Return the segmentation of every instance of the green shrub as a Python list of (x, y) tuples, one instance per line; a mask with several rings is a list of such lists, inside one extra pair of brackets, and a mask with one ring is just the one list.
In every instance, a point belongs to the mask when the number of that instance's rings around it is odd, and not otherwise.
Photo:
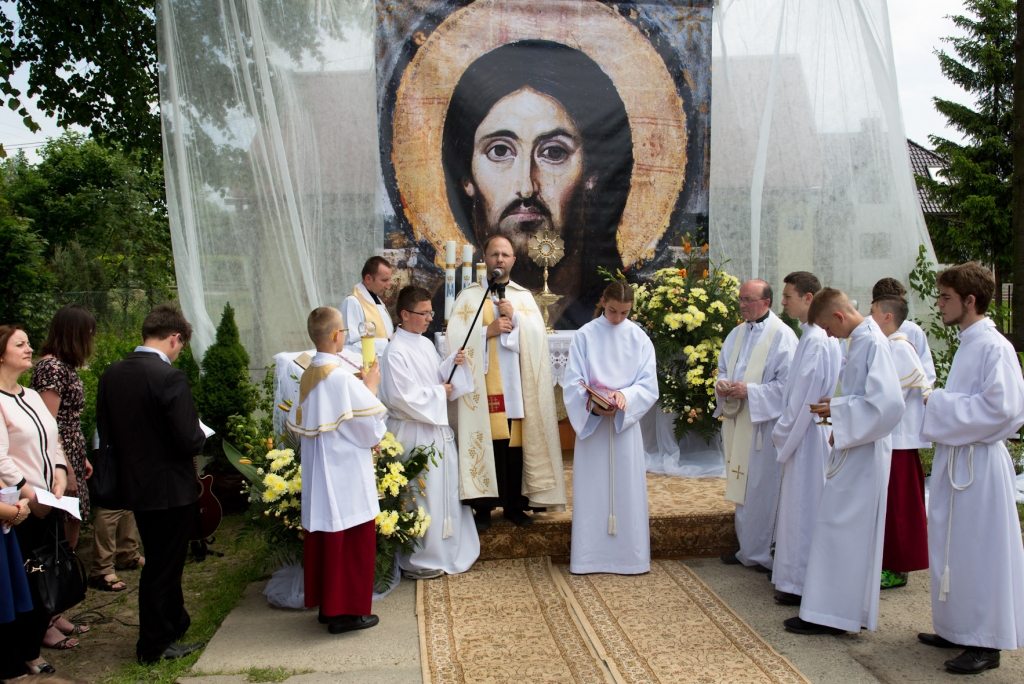
[(199, 379), (199, 390), (196, 399), (200, 416), (217, 434), (207, 442), (206, 452), (222, 465), (227, 465), (221, 449), (221, 439), (228, 434), (228, 418), (234, 415), (249, 416), (256, 408), (255, 391), (249, 377), (249, 355), (240, 341), (232, 307), (226, 303), (216, 335), (216, 340), (207, 350), (201, 362), (202, 373)]

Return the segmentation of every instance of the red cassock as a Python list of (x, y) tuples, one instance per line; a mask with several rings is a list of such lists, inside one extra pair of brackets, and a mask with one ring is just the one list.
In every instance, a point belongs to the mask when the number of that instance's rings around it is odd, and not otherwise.
[(304, 541), (304, 578), (305, 606), (309, 608), (320, 606), (323, 616), (334, 617), (345, 615), (366, 616), (371, 614), (376, 545), (374, 520), (337, 532), (307, 532)]
[(894, 572), (908, 572), (929, 568), (927, 533), (927, 520), (924, 498), (924, 474), (917, 449), (893, 449), (892, 454), (887, 503), (882, 568)]

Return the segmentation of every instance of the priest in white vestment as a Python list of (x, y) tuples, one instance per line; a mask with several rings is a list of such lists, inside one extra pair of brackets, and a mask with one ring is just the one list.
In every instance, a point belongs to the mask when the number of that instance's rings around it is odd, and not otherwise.
[(826, 464), (830, 453), (828, 427), (818, 422), (808, 406), (834, 394), (844, 351), (837, 339), (828, 337), (825, 331), (807, 319), (810, 302), (821, 287), (818, 278), (808, 272), (795, 272), (785, 276), (782, 303), (786, 314), (799, 320), (802, 332), (783, 393), (783, 411), (772, 433), (772, 440), (778, 451), (777, 461), (782, 464), (782, 483), (776, 523), (774, 565), (771, 579), (778, 592), (774, 600), (783, 605), (800, 605), (816, 510), (824, 487)]
[[(905, 335), (913, 346), (920, 360), (924, 374), (929, 386), (933, 388), (937, 377), (931, 352), (926, 334), (920, 326), (908, 317), (899, 327), (899, 331)], [(894, 296), (906, 299), (907, 290), (899, 280), (890, 277), (881, 279), (874, 284), (872, 291), (872, 302), (886, 296)]]
[(772, 432), (783, 408), (782, 394), (798, 342), (794, 332), (770, 310), (773, 295), (770, 286), (760, 279), (744, 282), (739, 291), (740, 312), (745, 321), (729, 332), (720, 352), (716, 388), (716, 417), (721, 416), (726, 462), (726, 499), (736, 503), (735, 526), (740, 548), (736, 553), (721, 556), (725, 564), (741, 564), (768, 572), (772, 569), (771, 544), (779, 496), (782, 469), (772, 439)]
[(786, 630), (801, 634), (831, 634), (877, 628), (878, 605), (891, 446), (890, 434), (904, 413), (903, 393), (887, 340), (874, 321), (859, 314), (842, 292), (826, 287), (816, 294), (807, 317), (833, 337), (850, 338), (848, 357), (841, 376), (841, 396), (821, 398), (823, 407), (814, 410), (818, 415), (831, 417), (833, 449), (826, 469), (826, 481), (814, 519), (814, 526), (799, 616), (785, 621)]
[(301, 377), (299, 399), (287, 423), (287, 429), (301, 439), (302, 475), (301, 517), (305, 533), (303, 558), (305, 606), (320, 606), (320, 621), (328, 625), (328, 631), (334, 634), (375, 626), (379, 619), (371, 613), (376, 546), (375, 518), (380, 513), (371, 451), (385, 435), (386, 410), (375, 395), (380, 379), (377, 362), (365, 372), (362, 383), (341, 363), (337, 355), (345, 347), (344, 321), (338, 309), (322, 306), (311, 313), (306, 326), (318, 351)]
[(381, 355), (394, 333), (392, 320), (382, 299), (390, 286), (393, 268), (390, 263), (381, 256), (373, 256), (366, 261), (362, 270), (362, 281), (355, 286), (352, 292), (342, 303), (340, 309), (344, 318), (347, 335), (346, 351), (362, 356), (362, 346), (358, 324), (364, 322), (372, 322), (375, 329), (374, 340), (377, 356)]
[[(570, 571), (578, 574), (593, 573), (639, 574), (650, 571), (650, 543), (645, 455), (639, 421), (656, 402), (659, 395), (654, 346), (642, 329), (628, 319), (634, 297), (632, 287), (621, 280), (607, 286), (599, 306), (600, 316), (579, 329), (573, 338), (562, 384), (566, 409), (576, 435), (573, 466), (572, 529)], [(579, 383), (584, 383), (609, 399), (612, 406), (605, 410), (592, 402), (590, 392)]]
[(400, 566), (411, 578), (422, 579), (464, 572), (471, 567), (479, 555), (479, 540), (470, 507), (461, 503), (459, 498), (458, 453), (452, 429), (448, 425), (447, 404), (474, 390), (473, 378), (463, 352), (455, 352), (442, 362), (433, 344), (424, 335), (434, 317), (430, 293), (422, 287), (407, 286), (397, 295), (396, 310), (402, 322), (381, 358), (380, 398), (388, 410), (388, 428), (401, 444), (407, 457), (418, 446), (434, 446), (441, 456), (437, 464), (428, 464), (429, 469), (423, 476), (426, 495), (416, 497), (415, 505), (424, 507), (432, 522), (412, 555), (400, 557)]
[[(549, 357), (546, 328), (531, 292), (509, 279), (515, 260), (511, 241), (497, 234), (483, 243), (484, 259), (488, 274), (500, 273), (494, 280), (494, 293), (489, 279), (461, 290), (454, 304), (446, 335), (449, 355), (466, 342), (467, 361), (472, 371), (475, 389), (458, 399), (458, 426), (460, 497), (473, 508), (477, 529), (482, 532), (489, 528), (492, 509), (502, 507), (504, 517), (519, 526), (529, 526), (533, 519), (524, 511), (528, 507), (564, 510), (567, 500)], [(488, 298), (479, 317), (473, 320), (484, 298)]]
[(944, 323), (960, 327), (960, 342), (944, 389), (933, 390), (926, 403), (922, 438), (935, 442), (928, 521), (932, 615), (935, 634), (920, 634), (920, 640), (934, 646), (967, 648), (959, 657), (944, 662), (948, 670), (970, 675), (999, 665), (999, 651), (1024, 647), (1024, 550), (1021, 543), (1021, 528), (1016, 510), (1014, 468), (1003, 440), (1016, 436), (1024, 421), (1024, 382), (1015, 350), (985, 314), (995, 287), (990, 272), (974, 263), (956, 266), (938, 275), (939, 307)]

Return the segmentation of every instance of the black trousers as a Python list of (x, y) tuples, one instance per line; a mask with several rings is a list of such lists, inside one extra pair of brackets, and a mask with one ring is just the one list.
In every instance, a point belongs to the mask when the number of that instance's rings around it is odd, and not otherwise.
[(492, 442), (493, 447), (498, 490), (498, 498), (479, 498), (466, 501), (475, 512), (487, 513), (497, 507), (501, 507), (505, 512), (526, 510), (529, 506), (528, 498), (522, 495), (523, 452), (521, 447), (509, 447), (509, 440), (497, 440)]
[(196, 509), (196, 503), (169, 509), (133, 512), (144, 549), (146, 561), (141, 573), (139, 592), (139, 637), (136, 648), (138, 660), (145, 662), (154, 662), (160, 659), (167, 647), (184, 636), (190, 625), (190, 617), (185, 609), (181, 581)]
[[(19, 614), (14, 622), (3, 626), (12, 630), (4, 635), (11, 639), (11, 650), (16, 653), (15, 660), (30, 661), (39, 658), (42, 642), (52, 617), (42, 610), (37, 608), (29, 613)], [(43, 519), (31, 514), (19, 525), (12, 528), (16, 535), (23, 558), (29, 557), (33, 550), (47, 544), (53, 544), (53, 535), (55, 531), (60, 541), (65, 538), (63, 521), (60, 511), (53, 510)], [(0, 636), (0, 644), (6, 643), (6, 639)], [(6, 646), (1, 647), (6, 651)]]

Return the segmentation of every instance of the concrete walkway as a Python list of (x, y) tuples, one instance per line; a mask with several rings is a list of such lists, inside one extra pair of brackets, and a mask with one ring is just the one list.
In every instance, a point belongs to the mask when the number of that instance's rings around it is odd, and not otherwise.
[[(183, 684), (239, 684), (250, 681), (246, 673), (253, 668), (278, 668), (297, 673), (286, 680), (286, 684), (421, 684), (421, 676), (415, 604), (415, 582), (404, 580), (393, 593), (373, 606), (382, 623), (373, 629), (337, 636), (328, 634), (325, 627), (317, 623), (314, 611), (281, 610), (270, 607), (261, 593), (265, 582), (250, 585), (240, 605), (228, 616), (195, 666), (196, 676), (178, 680)], [(879, 632), (835, 637), (804, 637), (785, 632), (781, 621), (798, 613), (796, 609), (776, 605), (772, 598), (774, 591), (766, 576), (740, 566), (726, 566), (716, 559), (693, 559), (686, 563), (758, 634), (816, 684), (883, 684), (963, 681), (946, 673), (941, 663), (960, 652), (932, 648), (919, 643), (915, 634), (932, 629), (927, 571), (912, 574), (909, 587), (881, 592)], [(991, 684), (1024, 682), (1024, 651), (1003, 652), (1001, 668), (984, 673), (982, 681)]]

